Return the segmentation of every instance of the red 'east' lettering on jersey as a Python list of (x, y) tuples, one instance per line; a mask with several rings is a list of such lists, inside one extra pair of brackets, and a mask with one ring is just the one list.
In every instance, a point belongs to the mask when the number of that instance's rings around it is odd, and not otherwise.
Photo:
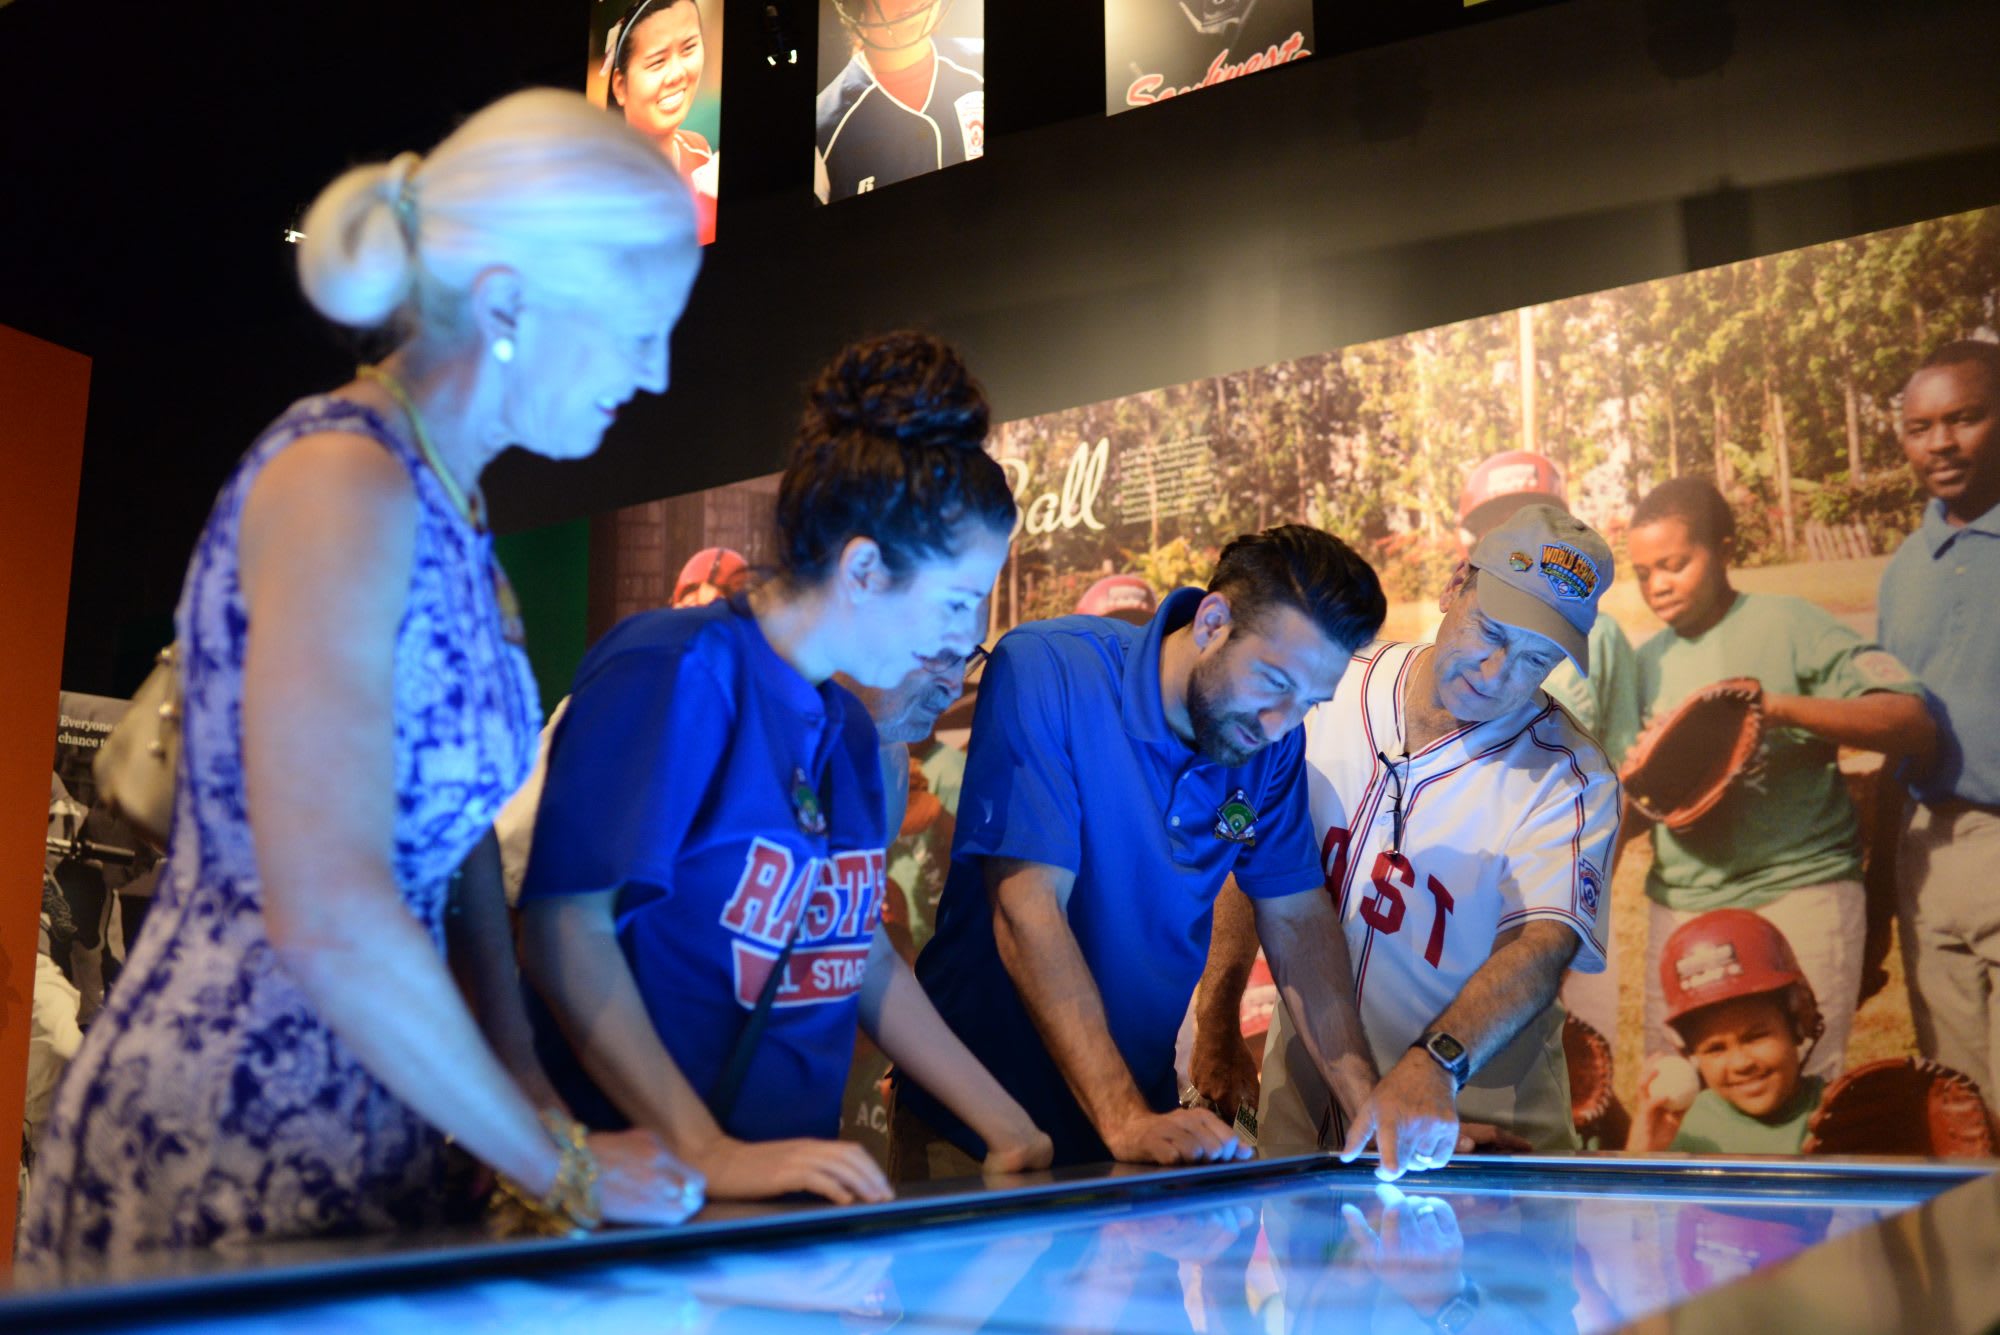
[(1329, 826), (1322, 841), (1321, 856), (1325, 888), (1336, 899), (1336, 913), (1344, 913), (1346, 876), (1351, 836), (1350, 830), (1341, 826)]

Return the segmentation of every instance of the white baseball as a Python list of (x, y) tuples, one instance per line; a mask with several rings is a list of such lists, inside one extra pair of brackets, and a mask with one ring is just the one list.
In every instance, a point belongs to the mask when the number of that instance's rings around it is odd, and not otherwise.
[(1681, 1112), (1689, 1108), (1695, 1099), (1700, 1087), (1700, 1081), (1694, 1066), (1686, 1059), (1676, 1056), (1666, 1056), (1659, 1061), (1649, 1086), (1652, 1096), (1670, 1110)]

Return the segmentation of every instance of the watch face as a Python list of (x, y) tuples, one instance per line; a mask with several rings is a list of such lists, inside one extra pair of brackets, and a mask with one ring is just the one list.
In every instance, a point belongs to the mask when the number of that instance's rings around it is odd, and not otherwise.
[(1435, 1055), (1448, 1063), (1455, 1064), (1466, 1057), (1466, 1051), (1460, 1043), (1448, 1034), (1433, 1034), (1429, 1042), (1429, 1046)]

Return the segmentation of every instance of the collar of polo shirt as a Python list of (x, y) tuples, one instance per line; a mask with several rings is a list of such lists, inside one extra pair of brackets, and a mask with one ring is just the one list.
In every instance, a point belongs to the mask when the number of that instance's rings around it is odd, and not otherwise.
[(1164, 636), (1192, 621), (1206, 590), (1190, 586), (1175, 590), (1162, 600), (1138, 648), (1127, 656), (1124, 668), (1121, 714), (1125, 730), (1136, 739), (1158, 745), (1173, 743), (1184, 745), (1173, 733), (1165, 715), (1160, 672), (1161, 649)]

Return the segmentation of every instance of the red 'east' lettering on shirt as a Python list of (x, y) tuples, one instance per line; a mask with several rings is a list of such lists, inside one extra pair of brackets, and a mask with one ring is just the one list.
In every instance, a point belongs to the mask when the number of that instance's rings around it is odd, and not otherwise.
[(792, 880), (793, 856), (789, 849), (759, 837), (753, 839), (737, 886), (719, 918), (724, 927), (770, 945), (782, 945), (792, 914), (798, 912), (794, 898), (786, 894)]
[(886, 854), (884, 850), (862, 850), (836, 854), (827, 875), (845, 894), (846, 911), (841, 918), (838, 930), (839, 935), (849, 937), (872, 932), (880, 916), (886, 879)]
[(1337, 910), (1344, 909), (1342, 886), (1346, 879), (1351, 833), (1347, 828), (1330, 825), (1322, 842), (1321, 855), (1324, 883), (1326, 890), (1336, 898)]
[(740, 938), (730, 943), (737, 1001), (745, 1007), (755, 1007), (777, 957), (796, 927), (796, 940), (773, 1004), (795, 1006), (844, 999), (857, 991), (864, 976), (871, 936), (880, 918), (886, 883), (886, 850), (856, 850), (808, 860), (795, 879), (793, 853), (759, 837), (752, 840), (738, 884), (719, 917), (720, 924)]

